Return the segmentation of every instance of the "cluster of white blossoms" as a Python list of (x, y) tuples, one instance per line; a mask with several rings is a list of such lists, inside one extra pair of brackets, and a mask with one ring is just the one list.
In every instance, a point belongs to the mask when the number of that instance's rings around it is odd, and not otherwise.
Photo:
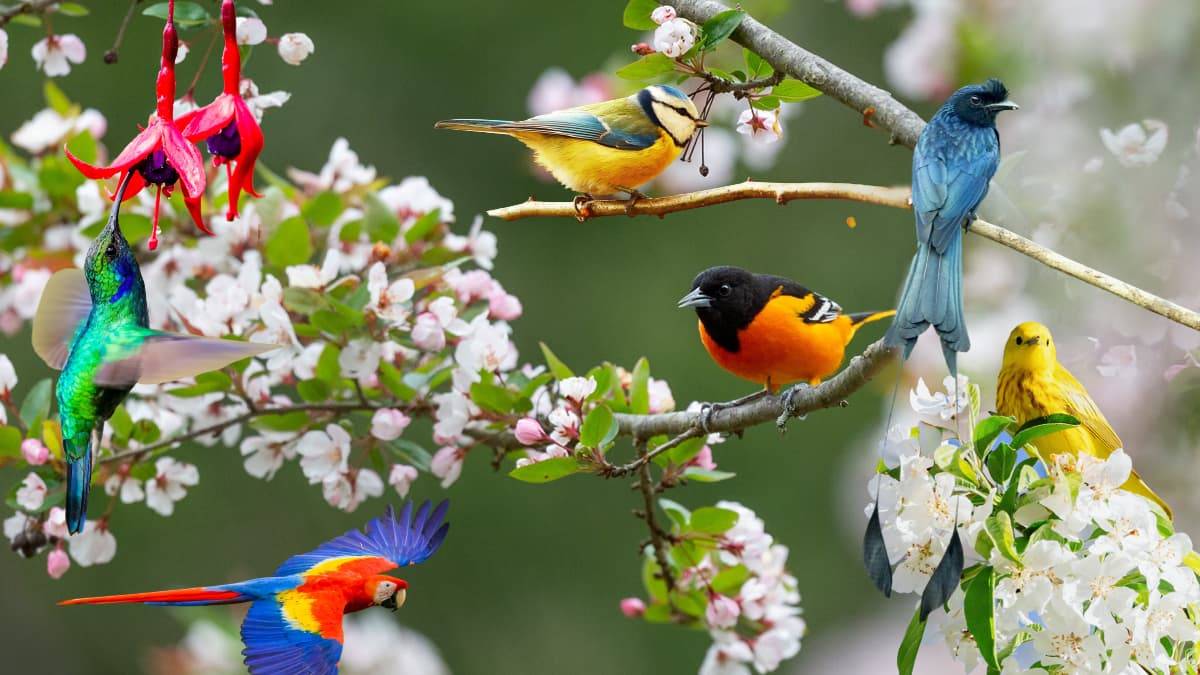
[[(1189, 563), (1196, 559), (1188, 535), (1176, 532), (1163, 512), (1145, 497), (1121, 489), (1131, 475), (1130, 457), (1121, 449), (1104, 459), (1059, 455), (1047, 466), (1007, 443), (1012, 439), (996, 425), (981, 421), (976, 429), (990, 429), (998, 435), (962, 446), (945, 421), (956, 415), (970, 416), (969, 398), (929, 392), (922, 384), (912, 399), (924, 421), (907, 431), (893, 428), (884, 451), (886, 471), (870, 482), (869, 489), (878, 494), (880, 519), (890, 561), (894, 564), (893, 591), (920, 594), (934, 573), (956, 527), (967, 555), (962, 585), (950, 596), (947, 613), (934, 613), (948, 647), (968, 672), (982, 664), (997, 666), (1004, 673), (1153, 673), (1190, 672), (1198, 662), (1193, 646), (1200, 636), (1193, 609), (1200, 601), (1200, 585)], [(981, 642), (995, 647), (981, 654), (979, 629), (990, 624), (995, 630)], [(990, 574), (991, 583), (985, 590), (971, 589), (971, 579)], [(981, 459), (976, 452), (981, 444), (988, 448)]]

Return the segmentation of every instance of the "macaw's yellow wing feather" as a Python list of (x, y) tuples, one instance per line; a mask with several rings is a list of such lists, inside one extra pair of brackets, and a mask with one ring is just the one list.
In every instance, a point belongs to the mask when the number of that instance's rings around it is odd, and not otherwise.
[(92, 307), (91, 297), (83, 272), (78, 269), (65, 269), (57, 272), (49, 279), (42, 293), (34, 319), (32, 330), (32, 341), (35, 352), (53, 369), (61, 369), (66, 362), (74, 337), (80, 326), (87, 319)]
[(202, 373), (217, 370), (237, 361), (277, 349), (281, 345), (238, 341), (140, 329), (132, 329), (113, 336), (105, 366), (101, 367), (95, 378), (96, 384), (103, 386), (128, 386), (135, 383), (146, 384), (158, 384), (193, 377)]

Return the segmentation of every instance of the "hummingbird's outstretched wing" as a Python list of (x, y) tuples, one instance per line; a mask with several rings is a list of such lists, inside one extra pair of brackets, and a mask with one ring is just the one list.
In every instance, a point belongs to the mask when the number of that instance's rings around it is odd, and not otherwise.
[(58, 271), (47, 282), (38, 305), (32, 328), (32, 340), (35, 352), (52, 368), (58, 370), (64, 366), (76, 333), (91, 311), (92, 303), (85, 276), (81, 270), (72, 268)]
[(237, 361), (280, 348), (277, 344), (238, 341), (128, 327), (110, 336), (106, 361), (94, 378), (96, 384), (104, 386), (129, 386), (133, 384), (158, 384), (193, 377), (202, 373), (217, 370)]

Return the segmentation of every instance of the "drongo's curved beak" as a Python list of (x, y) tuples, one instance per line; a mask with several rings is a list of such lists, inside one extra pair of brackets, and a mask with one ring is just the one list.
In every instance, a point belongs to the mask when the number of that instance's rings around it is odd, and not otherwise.
[(1019, 105), (1012, 101), (1008, 100), (986, 105), (985, 108), (990, 111), (1015, 110), (1019, 110)]
[(703, 308), (710, 307), (712, 303), (712, 298), (704, 293), (698, 286), (678, 301), (677, 308)]

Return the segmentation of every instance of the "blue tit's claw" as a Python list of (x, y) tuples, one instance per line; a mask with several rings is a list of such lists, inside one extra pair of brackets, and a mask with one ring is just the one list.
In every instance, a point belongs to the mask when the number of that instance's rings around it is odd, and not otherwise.
[(573, 201), (574, 209), (576, 213), (576, 219), (580, 222), (584, 222), (591, 214), (589, 207), (594, 200), (593, 196), (585, 193), (576, 196)]
[(795, 411), (797, 404), (796, 397), (801, 391), (812, 388), (808, 383), (797, 383), (783, 392), (781, 402), (783, 411), (776, 420), (777, 427), (781, 432), (785, 432), (787, 423), (791, 418), (795, 417), (800, 420), (806, 419), (806, 414), (797, 415)]

